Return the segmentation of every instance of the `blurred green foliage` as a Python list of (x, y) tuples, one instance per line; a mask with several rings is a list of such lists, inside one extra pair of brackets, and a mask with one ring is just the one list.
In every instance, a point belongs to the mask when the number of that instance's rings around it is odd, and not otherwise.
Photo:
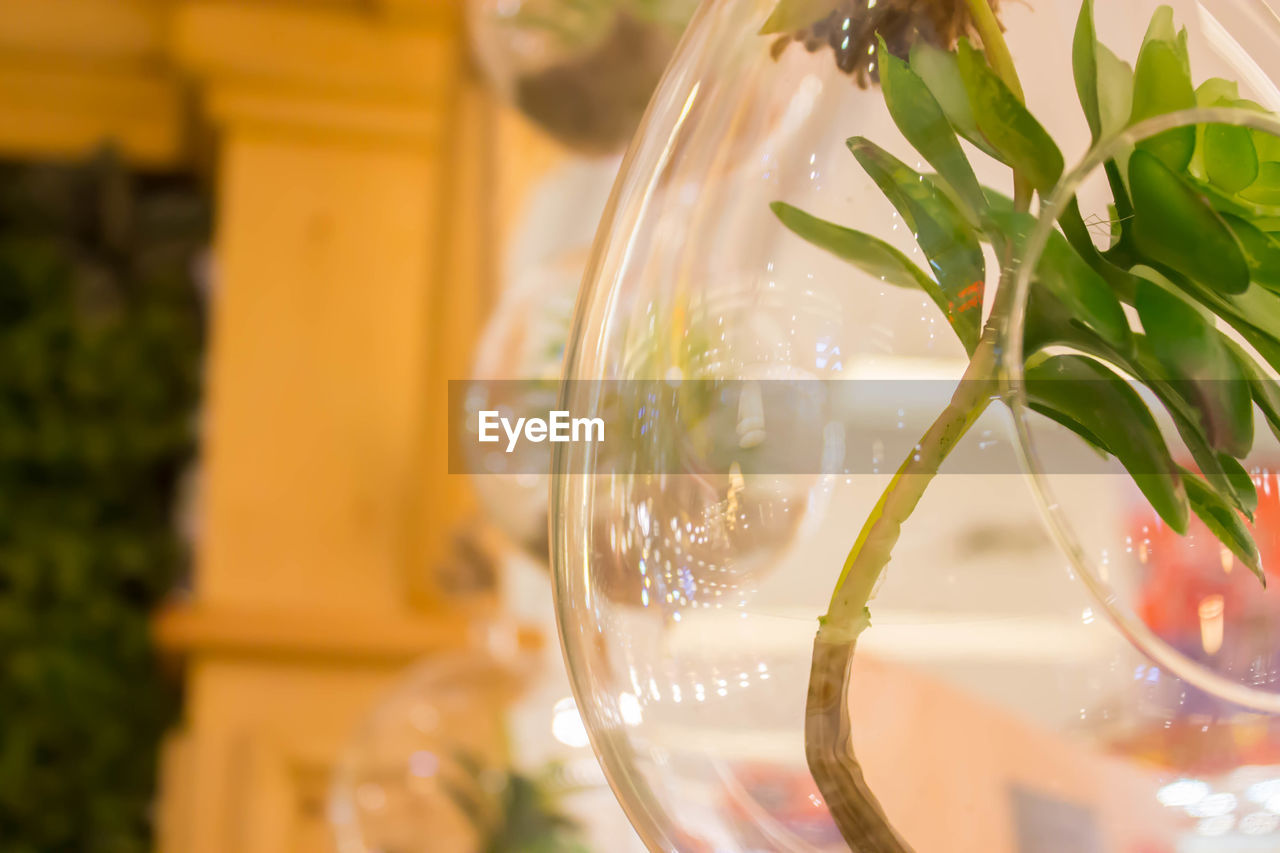
[(549, 763), (533, 776), (510, 768), (504, 771), (486, 770), (483, 762), (464, 753), (454, 756), (459, 773), (446, 782), (446, 791), (476, 829), (482, 853), (590, 853), (584, 842), (582, 829), (564, 808), (563, 799), (580, 789), (566, 780), (564, 767), (558, 763)]
[(193, 450), (203, 325), (193, 269), (208, 232), (207, 203), (189, 177), (129, 175), (115, 157), (105, 153), (86, 165), (64, 166), (0, 163), (0, 848), (7, 853), (116, 853), (150, 850), (158, 740), (176, 711), (176, 688), (160, 672), (148, 635), (148, 615), (184, 571), (185, 553), (175, 525), (175, 496)]

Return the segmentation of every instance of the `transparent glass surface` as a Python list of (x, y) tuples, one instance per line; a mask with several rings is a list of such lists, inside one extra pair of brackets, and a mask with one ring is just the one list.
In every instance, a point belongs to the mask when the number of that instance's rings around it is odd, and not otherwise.
[(497, 89), (525, 114), (570, 148), (590, 154), (610, 154), (621, 150), (631, 138), (676, 43), (696, 4), (695, 0), (468, 0), (467, 11), (474, 51)]
[[(615, 158), (575, 158), (542, 177), (526, 203), (503, 253), (501, 298), (487, 322), (476, 351), (466, 403), (468, 421), (475, 424), (474, 413), (483, 410), (534, 411), (554, 403), (575, 297), (586, 265), (592, 237), (618, 169)], [(520, 462), (500, 446), (487, 446), (472, 469), (483, 474), (471, 480), (486, 521), (498, 527), (510, 541), (545, 563), (548, 559), (547, 532), (549, 477), (520, 469)]]
[(498, 811), (509, 768), (499, 749), (503, 733), (487, 709), (509, 703), (533, 661), (462, 651), (430, 657), (412, 667), (378, 700), (352, 734), (334, 769), (327, 810), (337, 853), (407, 853), (445, 849), (464, 851), (484, 848), (483, 823)]
[[(845, 140), (863, 136), (918, 172), (932, 171), (888, 115), (868, 34), (878, 27), (893, 51), (948, 31), (929, 3), (844, 5), (818, 37), (759, 35), (772, 4), (748, 0), (706, 2), (690, 26), (630, 152), (600, 232), (566, 355), (564, 409), (591, 409), (603, 381), (789, 383), (802, 390), (778, 429), (741, 408), (727, 421), (708, 418), (705, 396), (658, 395), (635, 453), (649, 462), (629, 472), (588, 443), (559, 445), (552, 499), (552, 545), (561, 635), (579, 708), (613, 788), (649, 849), (687, 851), (846, 850), (805, 762), (805, 704), (814, 635), (851, 546), (907, 452), (949, 402), (966, 369), (968, 354), (936, 301), (820, 250), (783, 226), (769, 205), (778, 201), (879, 239), (929, 271), (912, 227), (855, 158)], [(1076, 439), (1029, 415), (993, 404), (969, 430), (908, 517), (869, 605), (871, 625), (859, 638), (847, 695), (852, 741), (868, 783), (897, 832), (914, 851), (1264, 851), (1280, 843), (1280, 728), (1274, 723), (1274, 597), (1197, 527), (1185, 537), (1160, 534), (1131, 478), (1109, 468), (1071, 470)], [(1077, 2), (1000, 3), (1000, 18), (1031, 111), (1060, 147), (1069, 174), (1092, 145), (1071, 72)], [(1193, 77), (1238, 80), (1240, 98), (1280, 107), (1277, 22), (1261, 2), (1172, 2), (1175, 22), (1185, 27)], [(1098, 3), (1097, 38), (1132, 66), (1157, 3)], [(1249, 463), (1259, 494), (1257, 543), (1264, 553), (1275, 490), (1273, 437), (1260, 425)], [(1082, 214), (1102, 249), (1115, 216), (1086, 192), (1100, 177), (1087, 161), (1079, 184)], [(962, 143), (981, 184), (1013, 197), (1011, 169)], [(803, 445), (822, 462), (755, 471), (749, 461), (772, 447), (788, 459)], [(978, 302), (990, 313), (1002, 260), (985, 244)], [(1033, 491), (1017, 465), (1018, 423), (1040, 486)], [(1046, 532), (1033, 493), (1048, 496), (1061, 549)], [(1236, 632), (1237, 601), (1247, 601), (1252, 639)]]

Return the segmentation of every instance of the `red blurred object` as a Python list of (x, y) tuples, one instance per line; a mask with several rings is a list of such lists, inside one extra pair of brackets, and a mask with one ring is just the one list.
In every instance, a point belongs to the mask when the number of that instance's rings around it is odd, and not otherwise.
[[(1131, 516), (1129, 527), (1133, 558), (1143, 567), (1137, 597), (1137, 615), (1164, 641), (1229, 677), (1274, 673), (1280, 663), (1280, 582), (1280, 476), (1268, 467), (1252, 472), (1259, 499), (1251, 527), (1269, 586), (1265, 591), (1253, 573), (1232, 555), (1201, 521), (1193, 516), (1185, 537), (1169, 529), (1146, 503)], [(1240, 713), (1238, 708), (1164, 677), (1154, 665), (1135, 673), (1136, 689), (1146, 690), (1154, 707), (1167, 707), (1169, 716), (1156, 715), (1113, 739), (1117, 752), (1178, 772), (1210, 776), (1227, 773), (1238, 766), (1280, 766), (1280, 719)]]
[(823, 848), (842, 846), (841, 836), (807, 769), (788, 772), (772, 766), (742, 763), (731, 768), (734, 784), (729, 788), (738, 795), (726, 804), (739, 821), (741, 831), (748, 835), (760, 835), (757, 842), (768, 850), (771, 838), (759, 831), (760, 826), (774, 825), (784, 833), (801, 839), (809, 845)]
[[(1182, 536), (1168, 528), (1145, 503), (1129, 524), (1135, 555), (1147, 568), (1139, 595), (1138, 616), (1163, 639), (1179, 646), (1199, 638), (1201, 627), (1201, 606), (1214, 596), (1221, 596), (1225, 623), (1238, 626), (1265, 618), (1280, 621), (1280, 597), (1264, 593), (1256, 577), (1226, 549), (1200, 520), (1193, 515), (1187, 536)], [(1280, 475), (1268, 468), (1253, 473), (1259, 500), (1252, 529), (1270, 589), (1280, 577)]]

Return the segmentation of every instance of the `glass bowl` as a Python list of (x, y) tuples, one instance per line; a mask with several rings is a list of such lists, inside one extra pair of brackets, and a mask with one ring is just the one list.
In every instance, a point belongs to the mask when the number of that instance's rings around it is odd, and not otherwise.
[(334, 769), (327, 812), (337, 853), (371, 853), (377, 851), (483, 850), (489, 824), (497, 822), (502, 814), (510, 778), (508, 763), (501, 753), (502, 734), (499, 716), (490, 712), (493, 706), (508, 704), (521, 688), (532, 660), (490, 654), (487, 650), (465, 650), (435, 655), (413, 665), (374, 705), (352, 734)]
[[(1091, 154), (1111, 144), (1164, 151), (1176, 128), (1197, 126), (1193, 139), (1250, 121), (1244, 100), (1276, 109), (1280, 26), (1264, 4), (1247, 0), (1172, 2), (1170, 20), (1150, 1), (1098, 5), (1096, 40), (1116, 52), (1072, 50), (1081, 8), (1077, 2), (1002, 3), (987, 55), (948, 52), (959, 35), (977, 40), (985, 27), (950, 3), (791, 3), (781, 28), (772, 2), (717, 0), (702, 5), (657, 92), (602, 224), (567, 350), (560, 409), (605, 414), (610, 440), (556, 445), (551, 537), (560, 632), (577, 701), (606, 775), (645, 844), (659, 851), (854, 850), (864, 853), (1048, 850), (1182, 851), (1263, 849), (1280, 841), (1280, 747), (1273, 660), (1233, 648), (1234, 594), (1250, 596), (1257, 637), (1280, 627), (1256, 578), (1201, 527), (1157, 534), (1144, 480), (1117, 471), (1088, 447), (1027, 408), (1021, 359), (1026, 304), (1054, 286), (1055, 221), (1076, 194), (1085, 241), (1107, 251), (1128, 218), (1085, 192), (1110, 177)], [(1238, 83), (1193, 115), (1194, 102), (1162, 103), (1149, 65), (1129, 91), (1123, 75), (1148, 40), (1176, 62), (1185, 48), (1195, 83), (1222, 77)], [(1265, 553), (1276, 444), (1262, 425), (1240, 463), (1258, 493), (1254, 539)], [(922, 81), (946, 120), (914, 126), (916, 149), (886, 104), (883, 73), (898, 74), (898, 98), (921, 103), (903, 67)], [(1068, 305), (1078, 326), (1143, 329), (1134, 308), (1081, 299)], [(997, 41), (1007, 44), (1035, 125), (1028, 129), (1000, 65)], [(960, 150), (987, 193), (931, 174)], [(1080, 106), (1072, 60), (1107, 81), (1092, 106)], [(1200, 570), (1231, 576), (1218, 603), (1187, 578)], [(1059, 543), (1047, 536), (1018, 458), (1023, 450)], [(1185, 600), (1163, 607), (1169, 589), (1192, 595), (1194, 622), (1158, 625), (1162, 615), (1188, 619)], [(970, 239), (1001, 207), (1005, 241)], [(879, 554), (872, 572), (861, 555), (834, 596), (847, 555)], [(974, 140), (946, 146), (949, 128), (977, 125)], [(1045, 134), (1062, 154), (1056, 172), (1043, 156)], [(1019, 160), (1022, 179), (984, 151)], [(1269, 137), (1276, 129), (1266, 116), (1252, 126)], [(950, 451), (934, 476), (934, 451)], [(811, 215), (866, 236), (829, 229)]]

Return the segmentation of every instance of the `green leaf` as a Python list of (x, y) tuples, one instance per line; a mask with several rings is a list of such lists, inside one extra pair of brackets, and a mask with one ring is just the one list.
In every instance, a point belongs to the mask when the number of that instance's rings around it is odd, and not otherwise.
[(1257, 491), (1252, 478), (1248, 473), (1239, 460), (1225, 453), (1220, 453), (1217, 458), (1227, 480), (1230, 484), (1230, 491), (1235, 496), (1237, 508), (1242, 511), (1252, 521), (1258, 505)]
[(1120, 58), (1104, 45), (1097, 45), (1099, 108), (1102, 136), (1109, 136), (1126, 126), (1132, 114), (1134, 87), (1134, 72), (1131, 66)]
[(1042, 195), (1046, 195), (1057, 183), (1064, 169), (1063, 157), (1048, 133), (988, 65), (984, 57), (966, 40), (961, 40), (958, 47), (958, 62), (960, 74), (982, 138), (1002, 155), (1000, 159), (1026, 178)]
[(1260, 164), (1258, 176), (1254, 183), (1239, 193), (1242, 198), (1264, 205), (1280, 205), (1280, 162), (1268, 161)]
[(1111, 455), (1098, 437), (1082, 424), (1074, 420), (1070, 416), (1038, 403), (1028, 401), (1028, 408), (1045, 417), (1058, 423), (1073, 432), (1095, 451), (1104, 458)]
[[(1251, 286), (1242, 294), (1225, 294), (1171, 271), (1172, 283), (1176, 289), (1196, 301), (1210, 313), (1223, 319), (1243, 336), (1271, 362), (1271, 358), (1250, 338), (1251, 332), (1262, 339), (1271, 341), (1280, 345), (1280, 296), (1264, 288)], [(1280, 362), (1273, 366), (1280, 372)]]
[(1252, 131), (1254, 144), (1261, 162), (1273, 162), (1280, 161), (1280, 137), (1268, 131), (1255, 129)]
[[(1196, 104), (1200, 107), (1211, 107), (1233, 103), (1238, 96), (1238, 84), (1222, 78), (1210, 78), (1195, 89)], [(1205, 130), (1207, 126), (1203, 124), (1197, 124), (1195, 128), (1196, 136), (1196, 148), (1188, 168), (1189, 172), (1198, 178), (1206, 178), (1204, 162), (1205, 148)]]
[[(1182, 298), (1188, 307), (1197, 312), (1208, 323), (1212, 323), (1215, 315), (1213, 311), (1199, 302), (1176, 283), (1160, 271), (1144, 265), (1136, 265), (1130, 271), (1136, 280), (1140, 280), (1156, 285), (1169, 293)], [(1131, 305), (1137, 296), (1137, 287), (1135, 281), (1135, 287), (1128, 301)]]
[(1244, 294), (1230, 295), (1221, 293), (1194, 281), (1179, 277), (1176, 283), (1179, 290), (1225, 321), (1276, 370), (1280, 372), (1280, 295), (1260, 287), (1250, 287)]
[(1222, 342), (1222, 336), (1202, 314), (1182, 298), (1145, 279), (1139, 282), (1135, 302), (1152, 354), (1167, 372), (1168, 379), (1184, 398), (1193, 404), (1198, 412), (1205, 435), (1212, 447), (1236, 457), (1246, 456), (1253, 443), (1253, 420), (1250, 387), (1235, 358)]
[(1255, 542), (1248, 528), (1236, 510), (1225, 502), (1211, 487), (1190, 471), (1182, 468), (1180, 475), (1191, 508), (1216, 538), (1224, 545), (1266, 586), (1266, 579)]
[(1237, 343), (1224, 335), (1224, 342), (1238, 361), (1243, 372), (1249, 381), (1253, 400), (1266, 419), (1274, 435), (1280, 440), (1280, 384), (1268, 376), (1261, 366)]
[[(1080, 256), (1059, 231), (1053, 230), (1036, 266), (1037, 282), (1045, 287), (1068, 309), (1073, 320), (1083, 322), (1118, 350), (1127, 351), (1132, 343), (1128, 320), (1119, 300), (1103, 278)], [(988, 215), (988, 230), (994, 230), (1020, 247), (1037, 220), (1032, 215), (1002, 208), (991, 210)]]
[[(1280, 296), (1264, 288), (1251, 286), (1244, 294), (1222, 296), (1219, 302), (1210, 304), (1216, 313), (1229, 321), (1234, 317), (1242, 320), (1244, 325), (1256, 330), (1273, 341), (1280, 341)], [(1275, 368), (1280, 371), (1280, 365)], [(1233, 327), (1240, 328), (1233, 323)]]
[(1055, 355), (1027, 368), (1026, 375), (1026, 394), (1030, 404), (1060, 413), (1066, 421), (1082, 425), (1093, 439), (1121, 462), (1158, 514), (1177, 533), (1186, 533), (1188, 520), (1187, 497), (1177, 468), (1152, 415), (1133, 388), (1112, 371), (1094, 359), (1077, 355)]
[(1083, 0), (1078, 18), (1073, 44), (1073, 71), (1078, 96), (1095, 144), (1102, 136), (1101, 109), (1099, 101), (1097, 43), (1093, 14), (1093, 0)]
[[(1192, 84), (1186, 51), (1185, 32), (1175, 35), (1173, 29), (1173, 13), (1171, 8), (1164, 6), (1158, 9), (1152, 21), (1135, 69), (1131, 123), (1135, 124), (1145, 119), (1196, 106), (1196, 94)], [(1188, 125), (1152, 137), (1138, 143), (1138, 148), (1153, 153), (1174, 171), (1183, 171), (1191, 161), (1196, 142), (1196, 128)]]
[(759, 31), (763, 35), (795, 32), (806, 28), (828, 16), (836, 8), (831, 0), (779, 0)]
[(903, 61), (888, 51), (884, 39), (879, 38), (880, 81), (887, 107), (895, 123), (906, 139), (951, 187), (967, 207), (970, 218), (974, 220), (985, 207), (983, 192), (947, 118), (934, 96), (921, 78)]
[(1222, 78), (1209, 78), (1196, 88), (1195, 95), (1197, 106), (1212, 107), (1225, 100), (1233, 102), (1239, 99), (1238, 82)]
[(1165, 377), (1165, 371), (1151, 352), (1146, 336), (1136, 335), (1133, 355), (1122, 352), (1111, 346), (1091, 331), (1075, 322), (1069, 311), (1043, 288), (1035, 288), (1028, 299), (1026, 345), (1029, 354), (1053, 347), (1067, 347), (1114, 365), (1145, 384), (1165, 408), (1182, 440), (1198, 466), (1226, 499), (1241, 510), (1257, 503), (1251, 482), (1240, 494), (1235, 493), (1237, 485), (1223, 467), (1220, 454), (1215, 453), (1204, 434), (1199, 413)]
[(1173, 382), (1167, 380), (1162, 366), (1152, 353), (1149, 340), (1143, 335), (1135, 337), (1135, 355), (1134, 359), (1116, 358), (1113, 362), (1142, 381), (1159, 400), (1173, 422), (1178, 434), (1205, 478), (1230, 502), (1242, 511), (1257, 502), (1251, 483), (1244, 493), (1236, 494), (1237, 484), (1223, 467), (1222, 461), (1223, 455), (1215, 451), (1207, 438), (1201, 413)]
[(983, 191), (986, 204), (992, 213), (1003, 216), (1010, 216), (1014, 214), (1016, 207), (1014, 200), (1004, 193), (984, 185)]
[(1259, 177), (1259, 161), (1250, 130), (1241, 126), (1221, 124), (1212, 124), (1204, 127), (1204, 167), (1208, 179), (1221, 189), (1229, 193), (1237, 193), (1251, 185)]
[(1256, 506), (1257, 500), (1256, 493), (1251, 480), (1243, 481), (1233, 476), (1230, 468), (1238, 468), (1238, 463), (1233, 466), (1228, 462), (1224, 468), (1224, 460), (1230, 458), (1226, 454), (1215, 452), (1208, 442), (1200, 425), (1200, 419), (1194, 409), (1173, 386), (1166, 382), (1147, 377), (1143, 381), (1158, 398), (1170, 416), (1179, 435), (1205, 479), (1212, 485), (1223, 499), (1242, 512), (1252, 512), (1247, 508)]
[(1280, 370), (1280, 343), (1274, 338), (1261, 333), (1257, 330), (1242, 323), (1230, 321), (1232, 326), (1261, 357), (1275, 370)]
[(1177, 34), (1173, 7), (1166, 5), (1162, 5), (1155, 10), (1144, 38), (1143, 48), (1152, 41), (1175, 42)]
[(1155, 261), (1226, 294), (1240, 294), (1249, 288), (1249, 268), (1231, 230), (1208, 202), (1163, 162), (1147, 150), (1138, 149), (1130, 159), (1129, 174), (1134, 210), (1133, 234), (1138, 250)]
[(977, 236), (953, 202), (930, 182), (869, 140), (856, 136), (848, 141), (850, 149), (864, 169), (899, 213), (929, 260), (942, 291), (948, 299), (946, 315), (968, 351), (972, 353), (980, 337), (985, 277), (985, 263)]
[(769, 207), (787, 228), (813, 245), (855, 265), (879, 280), (898, 287), (923, 289), (945, 310), (947, 299), (936, 283), (896, 248), (873, 236), (837, 225), (813, 216), (783, 202), (775, 202)]
[(1251, 516), (1257, 504), (1256, 490), (1251, 480), (1234, 457), (1214, 450), (1207, 439), (1198, 410), (1183, 395), (1174, 384), (1158, 376), (1158, 369), (1145, 336), (1138, 339), (1138, 360), (1128, 364), (1127, 368), (1142, 376), (1142, 380), (1160, 401), (1172, 420), (1179, 435), (1203, 476), (1223, 498), (1238, 510)]
[(1258, 229), (1253, 223), (1241, 217), (1224, 213), (1221, 217), (1235, 235), (1248, 265), (1253, 281), (1272, 290), (1280, 290), (1280, 241), (1271, 235)]
[(1027, 300), (1024, 340), (1024, 362), (1029, 363), (1033, 356), (1041, 355), (1050, 348), (1063, 347), (1110, 360), (1110, 356), (1115, 350), (1090, 329), (1077, 321), (1069, 311), (1046, 287), (1031, 287)]
[(960, 75), (957, 54), (934, 46), (922, 38), (912, 46), (909, 60), (910, 66), (926, 85), (956, 132), (989, 156), (1004, 162), (1001, 154), (984, 139), (978, 128), (965, 86)]
[(1104, 339), (1123, 352), (1131, 346), (1131, 334), (1128, 321), (1121, 304), (1115, 293), (1107, 283), (1073, 248), (1058, 232), (1054, 232), (1043, 251), (1042, 259), (1045, 269), (1041, 271), (1041, 279), (1072, 312), (1080, 320), (1088, 325)]

